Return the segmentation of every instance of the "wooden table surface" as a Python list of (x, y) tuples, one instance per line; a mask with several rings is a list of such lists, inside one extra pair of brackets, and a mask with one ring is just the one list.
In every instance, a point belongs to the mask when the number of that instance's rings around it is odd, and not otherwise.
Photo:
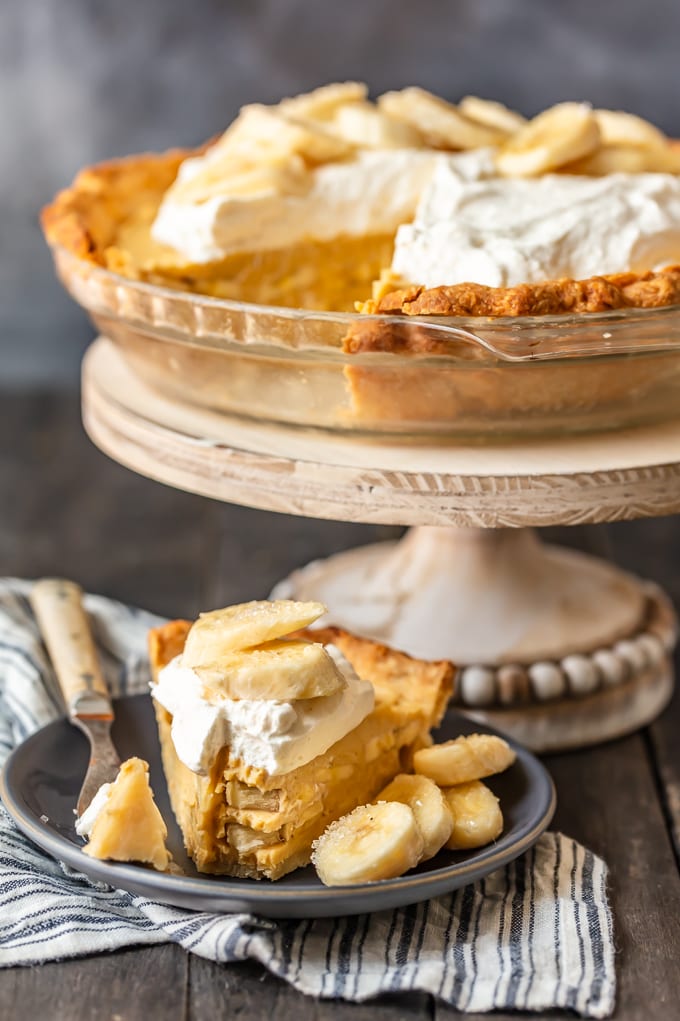
[[(314, 521), (223, 505), (142, 479), (104, 458), (83, 435), (76, 396), (33, 391), (0, 395), (3, 427), (0, 433), (0, 574), (27, 577), (58, 574), (73, 577), (87, 589), (131, 602), (168, 616), (192, 616), (201, 608), (266, 596), (274, 581), (308, 560), (366, 542), (397, 536), (400, 529)], [(609, 863), (611, 874), (610, 893), (615, 919), (619, 990), (617, 1019), (678, 1019), (680, 1010), (680, 701), (677, 697), (661, 719), (645, 732), (587, 751), (551, 756), (545, 760), (558, 788), (558, 810), (553, 826), (589, 846)], [(164, 945), (33, 967), (0, 970), (0, 1020), (38, 1017), (93, 1021), (173, 1021), (230, 1016), (287, 1019), (451, 1019), (455, 1012), (426, 995), (390, 998), (358, 1005), (307, 999), (253, 963), (220, 966), (187, 954), (175, 945)], [(680, 528), (675, 517), (615, 525), (550, 530), (550, 538), (604, 555), (662, 584), (678, 606), (680, 602)]]

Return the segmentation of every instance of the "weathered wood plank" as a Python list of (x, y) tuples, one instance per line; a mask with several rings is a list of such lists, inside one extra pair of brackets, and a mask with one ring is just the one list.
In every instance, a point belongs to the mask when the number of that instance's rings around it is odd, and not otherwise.
[[(680, 530), (677, 517), (659, 519), (653, 522), (636, 522), (609, 528), (615, 558), (625, 566), (661, 584), (672, 598), (676, 606), (680, 608)], [(678, 740), (680, 729), (680, 686), (677, 686), (675, 695), (668, 708), (648, 729), (646, 737), (648, 751), (651, 758), (675, 851), (676, 861), (680, 867), (680, 754)], [(680, 651), (676, 656), (676, 678), (680, 670)]]
[(274, 1018), (278, 1021), (298, 1021), (302, 1018), (311, 1021), (396, 1021), (424, 1020), (430, 1017), (430, 998), (423, 994), (385, 997), (359, 1004), (336, 1001), (318, 1000), (303, 995), (283, 981), (271, 977), (263, 966), (255, 962), (247, 962), (223, 966), (198, 958), (192, 958), (190, 962), (188, 1021), (202, 1021), (206, 1018), (221, 1017), (228, 1011), (230, 1016), (248, 1018)]
[[(666, 712), (650, 727), (647, 735), (648, 745), (660, 787), (660, 793), (672, 837), (677, 863), (680, 868), (680, 748), (678, 737), (680, 730), (680, 690), (676, 689), (676, 693)], [(676, 677), (680, 672), (680, 659), (676, 659)]]
[(213, 563), (211, 578), (214, 605), (265, 597), (273, 586), (293, 570), (317, 558), (325, 557), (353, 546), (397, 538), (404, 530), (390, 526), (376, 526), (328, 521), (316, 521), (235, 506), (225, 505), (219, 519), (219, 548)]
[(0, 572), (27, 577), (59, 573), (77, 579), (86, 589), (113, 596), (167, 615), (196, 613), (202, 604), (204, 574), (216, 547), (216, 527), (220, 509), (217, 504), (149, 482), (116, 465), (94, 448), (83, 432), (76, 399), (47, 394), (24, 398), (8, 395), (3, 399), (3, 429), (0, 436)]
[(636, 735), (589, 752), (550, 758), (548, 765), (558, 785), (558, 810), (554, 825), (583, 843), (602, 856), (610, 867), (610, 897), (614, 913), (619, 991), (620, 1016), (635, 1021), (662, 1014), (677, 997), (677, 949), (680, 944), (680, 882), (669, 837), (642, 737)]
[(5, 969), (0, 973), (0, 1017), (9, 1021), (38, 1018), (53, 1019), (60, 1021), (158, 1021), (186, 1021), (185, 997), (188, 979), (188, 965), (186, 953), (174, 943), (155, 947), (134, 948), (96, 956), (51, 963), (33, 967)]

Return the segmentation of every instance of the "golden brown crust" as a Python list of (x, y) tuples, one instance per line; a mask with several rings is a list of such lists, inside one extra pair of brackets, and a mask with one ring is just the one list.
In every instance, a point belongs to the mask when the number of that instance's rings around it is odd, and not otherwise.
[(160, 154), (147, 153), (105, 162), (82, 169), (71, 185), (59, 192), (51, 203), (44, 207), (41, 214), (41, 224), (49, 244), (66, 248), (78, 257), (103, 265), (105, 248), (112, 243), (117, 226), (145, 205), (157, 206), (165, 192), (175, 178), (180, 164), (186, 158), (201, 151), (176, 149)]
[[(592, 277), (584, 280), (562, 279), (502, 288), (470, 283), (430, 288), (414, 286), (390, 292), (374, 302), (366, 302), (361, 311), (378, 314), (418, 316), (534, 316), (600, 312), (629, 307), (656, 308), (680, 302), (680, 266), (675, 265), (658, 272), (635, 273), (631, 272)], [(368, 348), (355, 343), (351, 350), (386, 350), (378, 337), (370, 339)]]
[(148, 644), (149, 658), (155, 678), (159, 670), (182, 652), (189, 631), (193, 623), (187, 620), (177, 619), (157, 628), (151, 629), (148, 635)]
[[(337, 646), (350, 662), (359, 675), (371, 681), (381, 702), (398, 706), (405, 716), (416, 716), (423, 705), (431, 706), (431, 726), (439, 725), (453, 691), (455, 668), (449, 661), (425, 661), (417, 660), (405, 653), (371, 640), (357, 636), (338, 627), (327, 627), (301, 632), (303, 636), (315, 641)], [(403, 677), (409, 677), (409, 685), (404, 684)]]
[[(401, 355), (419, 355), (423, 356), (460, 353), (461, 357), (469, 356), (471, 351), (469, 346), (459, 352), (462, 345), (457, 345), (447, 336), (439, 336), (430, 327), (420, 328), (418, 324), (405, 321), (403, 325), (387, 319), (384, 323), (376, 319), (354, 322), (343, 340), (343, 351), (348, 354), (373, 353), (387, 353)], [(348, 371), (354, 367), (349, 365)]]

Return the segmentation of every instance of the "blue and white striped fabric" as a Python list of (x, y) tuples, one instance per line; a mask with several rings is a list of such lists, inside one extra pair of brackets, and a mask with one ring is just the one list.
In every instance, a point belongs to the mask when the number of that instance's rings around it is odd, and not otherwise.
[[(294, 922), (269, 921), (246, 915), (219, 916), (176, 909), (90, 881), (42, 853), (17, 831), (4, 809), (0, 809), (0, 965), (26, 965), (128, 946), (172, 941), (203, 957), (224, 963), (253, 958), (307, 995), (361, 1001), (388, 991), (417, 990), (429, 992), (462, 1011), (569, 1009), (587, 1017), (608, 1017), (614, 1008), (615, 980), (612, 922), (606, 896), (607, 868), (599, 858), (563, 835), (547, 833), (527, 855), (479, 883), (442, 898), (397, 911), (355, 917)], [(0, 759), (32, 732), (61, 714), (60, 700), (27, 599), (28, 582), (0, 581)], [(86, 599), (105, 672), (114, 694), (144, 691), (148, 678), (145, 654), (145, 632), (157, 619), (97, 596)]]

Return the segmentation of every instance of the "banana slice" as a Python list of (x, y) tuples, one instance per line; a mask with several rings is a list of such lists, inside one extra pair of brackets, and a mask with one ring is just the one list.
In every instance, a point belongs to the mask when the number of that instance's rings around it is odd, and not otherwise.
[(585, 104), (573, 103), (562, 103), (548, 109), (530, 121), (501, 146), (496, 156), (496, 167), (502, 175), (524, 177), (535, 176), (545, 173), (588, 155), (596, 149), (600, 142), (600, 132), (597, 120), (591, 108)]
[(317, 88), (311, 92), (282, 100), (278, 105), (278, 109), (284, 114), (305, 119), (322, 121), (331, 120), (338, 108), (346, 104), (359, 102), (366, 99), (368, 89), (364, 83), (349, 81), (342, 83), (333, 83)]
[(448, 787), (489, 776), (502, 771), (509, 767), (516, 760), (516, 754), (503, 739), (494, 735), (482, 734), (473, 734), (418, 750), (413, 756), (415, 772), (428, 777), (441, 787)]
[(201, 158), (187, 161), (170, 191), (175, 200), (201, 202), (215, 195), (248, 195), (268, 193), (278, 195), (304, 194), (312, 185), (311, 169), (318, 164), (344, 158), (355, 150), (349, 142), (326, 131), (316, 125), (285, 117), (274, 108), (252, 105), (243, 109), (235, 122)]
[(613, 144), (600, 147), (588, 156), (560, 168), (561, 173), (601, 176), (614, 173), (680, 173), (680, 152), (667, 144), (655, 148), (628, 144)]
[(637, 146), (645, 148), (656, 148), (668, 146), (668, 139), (661, 131), (649, 122), (640, 117), (626, 112), (598, 109), (593, 111), (600, 133), (602, 144), (606, 146)]
[(422, 856), (424, 844), (412, 810), (406, 805), (399, 802), (383, 802), (377, 804), (361, 806), (330, 825), (314, 843), (312, 861), (322, 882), (327, 886), (350, 885), (398, 877), (415, 866)]
[(275, 640), (251, 649), (227, 653), (217, 662), (194, 668), (203, 682), (205, 695), (210, 701), (218, 698), (290, 701), (331, 695), (345, 688), (346, 682), (330, 655), (320, 643), (291, 640)]
[(400, 774), (379, 794), (376, 800), (380, 802), (400, 802), (410, 807), (423, 838), (424, 845), (421, 860), (428, 860), (437, 853), (450, 837), (453, 829), (453, 818), (440, 788), (428, 778), (420, 775)]
[(669, 144), (662, 149), (655, 150), (650, 159), (650, 172), (658, 172), (674, 174), (680, 174), (680, 146)]
[(498, 799), (486, 785), (478, 780), (442, 790), (443, 796), (450, 810), (453, 820), (453, 828), (445, 847), (453, 850), (477, 848), (494, 841), (501, 834), (503, 827), (503, 818)]
[(368, 102), (361, 102), (340, 106), (328, 129), (342, 138), (360, 147), (378, 149), (423, 147), (423, 136), (411, 125), (389, 116)]
[(388, 92), (378, 98), (378, 107), (388, 116), (412, 126), (422, 135), (427, 143), (435, 147), (447, 149), (469, 149), (498, 144), (506, 137), (506, 133), (465, 116), (457, 107), (418, 87), (410, 87), (397, 92)]
[(464, 115), (472, 120), (498, 130), (507, 135), (513, 134), (527, 123), (526, 118), (499, 102), (487, 100), (474, 96), (466, 96), (458, 103), (458, 108)]
[(293, 155), (268, 153), (265, 161), (244, 160), (228, 154), (220, 160), (216, 159), (205, 161), (198, 173), (184, 179), (178, 178), (172, 186), (173, 199), (177, 201), (201, 203), (214, 196), (291, 195), (303, 195), (309, 191), (313, 183), (312, 173), (300, 156)]
[(193, 668), (218, 664), (224, 655), (277, 639), (308, 626), (320, 617), (327, 610), (323, 604), (316, 602), (301, 602), (290, 600), (256, 600), (200, 614), (188, 633), (182, 659), (183, 665)]
[(344, 158), (353, 151), (353, 146), (347, 141), (334, 135), (318, 124), (297, 115), (283, 112), (280, 108), (270, 107), (258, 104), (253, 104), (242, 108), (238, 117), (211, 150), (211, 155), (228, 155), (232, 158), (237, 156), (266, 161), (269, 155), (275, 160), (280, 154), (297, 155), (312, 163), (322, 163)]

